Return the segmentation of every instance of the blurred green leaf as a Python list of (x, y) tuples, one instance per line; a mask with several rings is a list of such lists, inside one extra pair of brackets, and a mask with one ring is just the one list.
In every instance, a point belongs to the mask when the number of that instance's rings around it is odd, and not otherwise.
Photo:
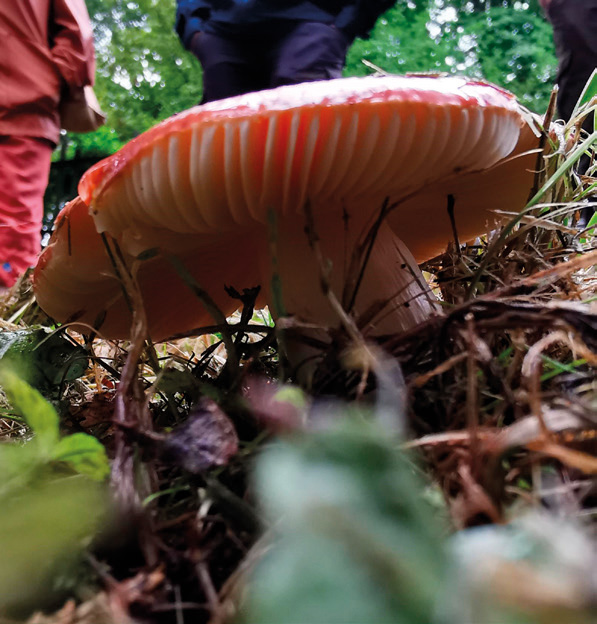
[(30, 386), (15, 373), (4, 367), (0, 372), (0, 383), (14, 409), (23, 417), (27, 424), (36, 433), (36, 445), (40, 453), (50, 455), (58, 441), (59, 433), (59, 420), (56, 411), (50, 403), (43, 398), (41, 394)]
[(59, 418), (53, 406), (14, 372), (4, 367), (0, 372), (0, 383), (14, 409), (21, 414), (27, 424), (35, 432), (35, 437), (24, 445), (20, 445), (8, 443), (0, 445), (0, 467), (4, 467), (4, 488), (0, 488), (0, 495), (10, 482), (5, 476), (17, 477), (17, 482), (26, 482), (27, 476), (42, 464), (52, 461), (66, 462), (76, 471), (97, 480), (105, 479), (109, 473), (109, 464), (104, 447), (97, 439), (87, 433), (78, 433), (59, 439)]
[(56, 461), (62, 461), (67, 463), (78, 472), (98, 481), (105, 479), (109, 474), (110, 469), (108, 459), (104, 447), (99, 440), (92, 436), (84, 433), (76, 433), (60, 439), (54, 451), (53, 459)]
[(51, 591), (58, 568), (72, 562), (78, 557), (85, 543), (106, 520), (107, 500), (105, 488), (83, 477), (71, 477), (56, 481), (42, 482), (7, 497), (0, 497), (0, 613), (19, 607), (34, 606), (38, 600)]
[(279, 389), (273, 396), (273, 400), (282, 403), (287, 403), (297, 409), (305, 409), (308, 404), (308, 400), (304, 392), (299, 387), (286, 384)]
[(2, 496), (15, 492), (26, 485), (32, 478), (36, 471), (43, 463), (37, 447), (31, 444), (4, 443), (0, 445), (0, 474), (2, 474), (2, 479), (0, 482), (0, 501)]
[(424, 488), (409, 457), (400, 452), (382, 432), (361, 420), (345, 423), (333, 430), (299, 437), (273, 445), (261, 457), (256, 470), (257, 486), (267, 518), (276, 527), (279, 538), (259, 566), (253, 579), (245, 621), (263, 624), (331, 623), (361, 622), (418, 624), (430, 621), (446, 562), (436, 510), (427, 505), (422, 496)]

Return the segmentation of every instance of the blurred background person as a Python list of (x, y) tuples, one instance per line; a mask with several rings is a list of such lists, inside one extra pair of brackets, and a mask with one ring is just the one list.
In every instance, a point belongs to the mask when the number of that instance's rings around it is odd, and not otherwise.
[(393, 6), (396, 0), (177, 0), (176, 29), (183, 43), (200, 61), (203, 71), (203, 103), (249, 92), (290, 84), (341, 77), (348, 47), (356, 37), (366, 37), (381, 14)]
[(59, 103), (69, 90), (77, 90), (93, 83), (95, 64), (92, 28), (84, 0), (1, 0), (0, 6), (0, 291), (9, 288), (27, 268), (33, 265), (40, 250), (43, 213), (43, 198), (48, 181), (51, 155), (60, 135)]
[[(558, 61), (558, 71), (556, 82), (559, 88), (557, 99), (558, 115), (566, 121), (570, 120), (575, 106), (590, 76), (597, 67), (597, 0), (539, 0), (553, 27), (554, 39)], [(582, 208), (577, 227), (585, 228), (594, 211), (591, 207)], [(577, 170), (579, 174), (585, 174), (589, 165), (589, 157), (582, 157)], [(582, 127), (589, 132), (593, 131), (593, 115), (589, 114)]]

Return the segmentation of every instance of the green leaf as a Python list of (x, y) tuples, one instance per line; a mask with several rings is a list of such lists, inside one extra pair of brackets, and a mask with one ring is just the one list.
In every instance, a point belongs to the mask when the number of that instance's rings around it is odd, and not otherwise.
[(306, 395), (299, 387), (289, 385), (285, 385), (274, 394), (273, 399), (278, 402), (291, 404), (290, 405), (297, 409), (306, 409), (308, 402)]
[(5, 368), (0, 371), (0, 383), (13, 407), (24, 419), (29, 427), (35, 432), (38, 447), (42, 452), (50, 454), (58, 441), (59, 433), (59, 420), (56, 411), (50, 403), (43, 398), (41, 394), (30, 386), (12, 371)]
[(54, 450), (53, 459), (57, 461), (62, 461), (67, 463), (78, 472), (98, 481), (104, 480), (109, 474), (109, 462), (104, 447), (99, 440), (92, 436), (84, 433), (76, 433), (60, 440)]
[(332, 430), (306, 434), (271, 446), (260, 458), (256, 471), (257, 486), (263, 509), (271, 525), (276, 527), (277, 541), (257, 568), (254, 575), (244, 621), (282, 624), (368, 622), (395, 624), (417, 624), (431, 621), (435, 603), (441, 592), (441, 580), (448, 560), (441, 541), (441, 527), (437, 520), (437, 509), (430, 508), (423, 498), (424, 484), (418, 479), (411, 461), (385, 433), (360, 420), (345, 421)]
[(43, 464), (43, 458), (40, 457), (37, 447), (33, 444), (27, 444), (23, 445), (14, 443), (5, 442), (0, 445), (0, 473), (2, 476), (0, 483), (0, 501), (3, 496), (13, 494), (20, 491), (35, 476), (36, 472)]
[(0, 617), (10, 609), (25, 608), (29, 610), (41, 607), (38, 601), (48, 598), (55, 589), (56, 579), (64, 574), (66, 565), (76, 563), (80, 558), (85, 541), (92, 537), (100, 527), (105, 526), (107, 521), (108, 501), (105, 487), (79, 475), (54, 481), (40, 480), (28, 487), (0, 498)]
[(45, 394), (54, 393), (63, 381), (73, 380), (84, 374), (88, 364), (88, 355), (84, 349), (68, 340), (61, 333), (53, 332), (47, 329), (29, 328), (12, 332), (0, 332), (0, 357), (10, 368), (31, 385)]

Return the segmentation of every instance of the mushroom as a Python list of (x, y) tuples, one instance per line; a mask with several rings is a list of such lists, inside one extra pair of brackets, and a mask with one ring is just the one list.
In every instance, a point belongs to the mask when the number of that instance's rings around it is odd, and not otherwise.
[[(134, 269), (144, 301), (151, 338), (158, 341), (212, 322), (209, 312), (175, 270), (169, 256), (176, 255), (203, 290), (207, 291), (225, 315), (233, 312), (238, 302), (225, 294), (225, 284), (239, 289), (262, 285), (263, 302), (271, 304), (277, 295), (271, 280), (278, 275), (284, 312), (323, 327), (338, 322), (320, 286), (321, 267), (310, 245), (317, 238), (324, 259), (331, 261), (330, 287), (349, 304), (357, 319), (385, 301), (384, 313), (370, 318), (366, 331), (374, 335), (406, 329), (432, 314), (436, 306), (416, 263), (442, 251), (453, 232), (445, 214), (446, 194), (455, 195), (455, 219), (463, 242), (489, 230), (500, 218), (490, 211), (498, 207), (514, 210), (523, 206), (532, 181), (533, 160), (506, 158), (534, 146), (514, 96), (490, 84), (456, 77), (410, 77), (388, 76), (342, 79), (281, 87), (198, 106), (157, 125), (85, 173), (79, 185), (80, 198), (65, 207), (34, 272), (34, 289), (40, 306), (59, 322), (101, 323), (103, 336), (127, 338), (131, 320), (100, 234), (116, 242), (126, 263)], [(362, 244), (387, 197), (395, 208), (378, 226), (373, 247)], [(356, 248), (369, 250), (361, 280), (350, 266)], [(150, 248), (159, 250), (153, 258), (135, 262), (135, 258)], [(311, 241), (305, 233), (306, 217), (313, 220)], [(488, 183), (498, 189), (488, 199), (484, 188)]]

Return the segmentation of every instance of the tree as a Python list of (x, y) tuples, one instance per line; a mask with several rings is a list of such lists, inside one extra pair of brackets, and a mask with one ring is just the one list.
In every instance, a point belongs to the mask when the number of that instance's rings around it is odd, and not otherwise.
[(70, 136), (69, 154), (110, 153), (157, 122), (199, 103), (201, 96), (201, 69), (195, 58), (184, 50), (174, 30), (175, 0), (86, 0), (94, 28), (97, 61), (96, 94), (108, 116), (108, 125), (93, 134)]
[(557, 64), (553, 47), (551, 27), (545, 19), (537, 1), (527, 2), (507, 2), (492, 0), (430, 0), (424, 3), (401, 2), (383, 16), (379, 21), (369, 40), (355, 42), (349, 53), (345, 75), (363, 75), (372, 71), (362, 63), (363, 59), (391, 73), (422, 72), (445, 72), (486, 79), (512, 91), (529, 107), (539, 113), (545, 110), (554, 83)]

